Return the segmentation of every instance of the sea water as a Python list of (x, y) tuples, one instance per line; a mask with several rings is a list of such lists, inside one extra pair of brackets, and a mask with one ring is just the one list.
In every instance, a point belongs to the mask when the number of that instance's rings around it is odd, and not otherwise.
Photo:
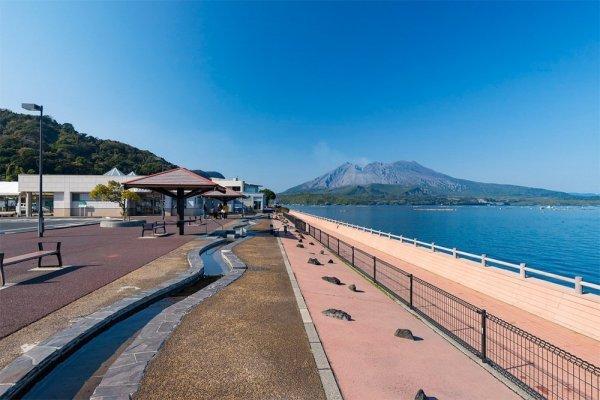
[(584, 281), (600, 284), (600, 207), (575, 207), (471, 206), (444, 207), (430, 206), (394, 206), (384, 205), (362, 206), (298, 206), (289, 206), (297, 210), (407, 237), (442, 246), (477, 254), (485, 254), (489, 257), (518, 264), (525, 263), (530, 267), (569, 277), (582, 276)]

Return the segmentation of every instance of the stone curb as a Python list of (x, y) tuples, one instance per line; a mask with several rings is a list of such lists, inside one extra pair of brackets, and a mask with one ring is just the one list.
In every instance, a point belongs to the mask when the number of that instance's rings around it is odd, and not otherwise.
[[(231, 252), (231, 248), (240, 242), (227, 244), (221, 252), (222, 257), (229, 266), (229, 272), (217, 281), (200, 290), (181, 301), (169, 306), (147, 323), (134, 340), (120, 356), (114, 361), (105, 374), (102, 380), (89, 400), (129, 400), (138, 391), (146, 369), (151, 360), (160, 350), (168, 338), (177, 327), (185, 315), (192, 309), (236, 280), (245, 272), (246, 266)], [(193, 251), (189, 253), (190, 264), (201, 263), (199, 251)]]
[(10, 399), (16, 396), (59, 360), (70, 353), (82, 342), (88, 339), (107, 326), (131, 312), (155, 300), (192, 283), (199, 279), (203, 273), (203, 266), (199, 256), (201, 252), (225, 242), (223, 238), (206, 244), (189, 252), (188, 257), (189, 269), (177, 277), (164, 282), (150, 289), (139, 292), (132, 296), (122, 299), (87, 316), (75, 319), (70, 326), (43, 341), (17, 358), (10, 364), (0, 371), (0, 399)]
[(277, 241), (284, 260), (286, 268), (300, 313), (318, 371), (327, 400), (343, 400), (342, 394), (326, 354), (319, 336), (316, 330), (300, 289), (288, 259), (280, 237), (277, 237)]

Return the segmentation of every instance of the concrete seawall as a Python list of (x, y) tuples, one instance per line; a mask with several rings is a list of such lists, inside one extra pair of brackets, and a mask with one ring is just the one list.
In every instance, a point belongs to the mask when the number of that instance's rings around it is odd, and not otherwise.
[(424, 248), (417, 247), (381, 236), (331, 222), (292, 210), (291, 214), (320, 229), (343, 240), (362, 244), (446, 279), (533, 314), (549, 321), (596, 340), (600, 340), (600, 297), (591, 294), (579, 295), (571, 289), (533, 278), (524, 279), (513, 273), (490, 267), (484, 267), (478, 263), (462, 259), (456, 259), (446, 254), (436, 253)]

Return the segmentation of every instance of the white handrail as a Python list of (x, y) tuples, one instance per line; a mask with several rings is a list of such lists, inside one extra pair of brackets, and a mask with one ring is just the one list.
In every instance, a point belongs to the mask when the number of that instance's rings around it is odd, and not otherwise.
[(406, 242), (418, 247), (418, 246), (430, 248), (434, 252), (438, 251), (447, 252), (456, 258), (460, 256), (464, 258), (479, 260), (482, 265), (494, 267), (493, 264), (517, 270), (522, 278), (527, 278), (527, 272), (541, 276), (573, 284), (577, 293), (583, 294), (583, 287), (594, 289), (600, 291), (600, 285), (589, 282), (584, 282), (582, 278), (578, 276), (571, 278), (529, 267), (525, 263), (517, 264), (489, 257), (485, 254), (479, 255), (458, 250), (455, 248), (449, 248), (421, 241), (415, 238), (408, 238), (401, 235), (400, 236), (365, 227), (334, 219), (315, 215), (300, 211), (294, 210), (295, 211), (312, 217), (374, 234), (387, 237), (391, 239), (398, 240), (402, 243)]

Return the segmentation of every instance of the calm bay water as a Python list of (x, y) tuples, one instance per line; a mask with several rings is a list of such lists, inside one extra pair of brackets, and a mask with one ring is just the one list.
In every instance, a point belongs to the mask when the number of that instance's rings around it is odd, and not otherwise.
[(530, 267), (570, 277), (581, 276), (588, 282), (600, 283), (600, 207), (559, 207), (553, 208), (527, 207), (500, 207), (472, 206), (452, 207), (450, 212), (437, 207), (385, 206), (298, 206), (290, 208), (343, 221), (428, 242), (477, 254), (486, 254), (490, 257), (516, 263), (524, 262)]

